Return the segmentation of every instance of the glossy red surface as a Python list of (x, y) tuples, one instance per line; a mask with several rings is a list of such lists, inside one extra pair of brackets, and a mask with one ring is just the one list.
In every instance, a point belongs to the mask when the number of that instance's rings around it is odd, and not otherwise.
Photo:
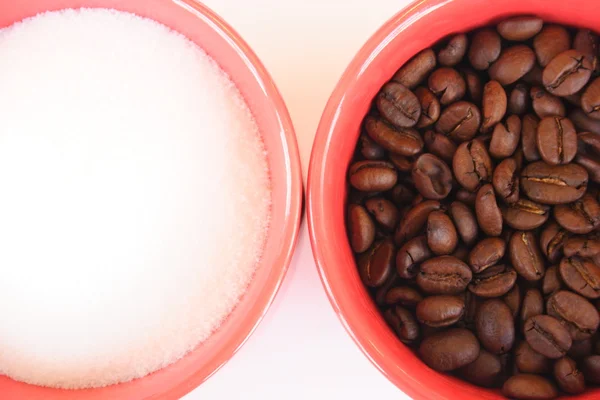
[(100, 389), (71, 391), (50, 389), (20, 383), (5, 377), (0, 377), (0, 400), (83, 400), (178, 399), (209, 377), (234, 355), (254, 330), (272, 302), (282, 282), (290, 262), (299, 230), (302, 206), (302, 182), (299, 156), (293, 127), (284, 102), (269, 75), (254, 53), (232, 28), (206, 7), (193, 0), (32, 0), (22, 1), (0, 0), (0, 27), (4, 27), (22, 19), (44, 11), (68, 8), (93, 7), (113, 8), (151, 18), (182, 33), (206, 50), (231, 77), (242, 93), (256, 119), (268, 152), (273, 195), (272, 218), (265, 252), (246, 294), (217, 332), (195, 350), (173, 365), (141, 379)]
[[(514, 14), (535, 14), (549, 21), (600, 30), (600, 2), (585, 0), (424, 0), (413, 3), (393, 17), (372, 36), (351, 62), (332, 94), (322, 116), (313, 147), (308, 178), (307, 212), (311, 243), (323, 284), (333, 307), (348, 332), (367, 357), (392, 382), (414, 399), (442, 400), (447, 399), (475, 400), (504, 398), (497, 392), (484, 390), (431, 370), (397, 339), (381, 317), (360, 281), (345, 231), (346, 171), (359, 135), (359, 128), (375, 94), (402, 64), (419, 51), (431, 45), (448, 34), (470, 30)], [(595, 389), (575, 398), (588, 400), (600, 398), (600, 389)]]

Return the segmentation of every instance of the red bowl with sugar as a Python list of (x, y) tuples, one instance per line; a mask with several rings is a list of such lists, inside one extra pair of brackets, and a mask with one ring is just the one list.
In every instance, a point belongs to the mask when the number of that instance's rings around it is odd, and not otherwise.
[(233, 356), (253, 332), (273, 301), (283, 280), (293, 254), (300, 225), (302, 204), (302, 183), (300, 162), (294, 130), (285, 104), (267, 71), (250, 48), (232, 28), (205, 6), (194, 0), (49, 0), (11, 1), (0, 1), (0, 29), (39, 13), (70, 8), (109, 8), (132, 13), (155, 20), (181, 33), (204, 49), (232, 79), (245, 99), (255, 119), (267, 151), (272, 193), (271, 220), (263, 255), (247, 290), (233, 311), (212, 336), (179, 361), (148, 376), (125, 383), (97, 389), (73, 390), (50, 389), (18, 382), (0, 375), (0, 398), (8, 400), (88, 400), (111, 399), (178, 399), (208, 378)]
[[(322, 116), (313, 147), (309, 170), (307, 212), (311, 244), (322, 282), (335, 311), (350, 335), (369, 360), (393, 383), (412, 398), (438, 400), (448, 399), (475, 400), (505, 398), (497, 391), (485, 390), (430, 369), (410, 350), (400, 342), (386, 324), (361, 282), (346, 235), (345, 210), (347, 191), (347, 169), (359, 137), (361, 123), (379, 89), (390, 79), (397, 69), (418, 52), (450, 34), (469, 31), (512, 15), (523, 14), (536, 15), (548, 21), (600, 31), (600, 3), (594, 1), (522, 0), (489, 1), (473, 0), (423, 0), (412, 3), (385, 23), (365, 44), (345, 71), (329, 100)], [(600, 399), (600, 389), (594, 389), (572, 399)]]

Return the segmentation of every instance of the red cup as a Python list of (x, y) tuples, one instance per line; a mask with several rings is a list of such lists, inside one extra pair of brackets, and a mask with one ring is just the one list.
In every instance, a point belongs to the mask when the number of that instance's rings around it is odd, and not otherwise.
[[(399, 341), (383, 320), (360, 280), (346, 235), (345, 220), (345, 202), (347, 195), (346, 172), (358, 139), (362, 120), (370, 107), (372, 100), (383, 84), (390, 79), (397, 69), (414, 55), (449, 34), (468, 31), (515, 14), (531, 14), (540, 16), (547, 21), (600, 30), (600, 2), (585, 0), (488, 0), (422, 0), (411, 4), (384, 24), (367, 42), (349, 65), (332, 94), (322, 116), (313, 146), (308, 177), (307, 212), (310, 237), (314, 255), (322, 281), (332, 305), (347, 331), (366, 356), (396, 386), (413, 398), (437, 400), (449, 399), (475, 400), (504, 398), (498, 392), (479, 388), (430, 369)], [(600, 399), (600, 390), (594, 389), (572, 399)]]
[(197, 1), (191, 0), (36, 0), (19, 1), (2, 0), (0, 4), (0, 28), (42, 12), (69, 8), (94, 7), (113, 8), (153, 19), (183, 34), (203, 48), (230, 76), (241, 92), (255, 117), (268, 153), (272, 190), (271, 223), (263, 256), (247, 291), (237, 306), (218, 330), (207, 340), (186, 356), (174, 364), (143, 378), (126, 383), (98, 389), (74, 390), (57, 390), (17, 382), (6, 377), (0, 377), (0, 400), (83, 400), (178, 399), (208, 378), (230, 359), (248, 338), (266, 313), (284, 278), (294, 250), (299, 229), (302, 205), (302, 183), (300, 162), (294, 130), (285, 104), (267, 71), (253, 52), (234, 30), (219, 17)]

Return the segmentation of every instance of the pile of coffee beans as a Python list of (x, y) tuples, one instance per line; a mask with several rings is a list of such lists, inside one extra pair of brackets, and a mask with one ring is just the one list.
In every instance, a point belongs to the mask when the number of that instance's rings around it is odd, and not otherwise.
[(575, 395), (600, 382), (600, 339), (598, 335), (600, 294), (600, 65), (598, 61), (599, 37), (592, 31), (545, 23), (537, 17), (521, 16), (473, 32), (456, 34), (415, 55), (380, 89), (364, 122), (356, 153), (347, 173), (350, 186), (347, 215), (348, 236), (362, 281), (401, 342), (414, 348), (419, 357), (430, 367), (484, 387), (499, 388), (509, 398), (555, 398), (562, 392)]

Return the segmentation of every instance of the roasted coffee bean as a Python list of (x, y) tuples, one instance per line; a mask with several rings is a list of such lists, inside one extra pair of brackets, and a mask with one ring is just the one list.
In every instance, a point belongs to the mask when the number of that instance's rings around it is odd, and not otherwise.
[(532, 86), (543, 86), (543, 80), (542, 78), (543, 74), (543, 70), (536, 62), (533, 67), (528, 73), (523, 76), (523, 81), (528, 84)]
[(542, 118), (556, 116), (566, 116), (566, 109), (563, 103), (558, 97), (551, 94), (542, 88), (536, 86), (531, 89), (530, 94), (534, 111), (539, 118)]
[(385, 156), (385, 150), (371, 139), (365, 134), (360, 135), (360, 149), (361, 153), (365, 159), (370, 160), (382, 160)]
[(539, 315), (529, 318), (525, 323), (524, 328), (525, 338), (532, 349), (549, 358), (554, 359), (559, 358), (564, 356), (570, 348), (572, 344), (572, 340), (570, 335), (566, 328), (556, 319), (547, 315)]
[(470, 208), (460, 201), (454, 201), (448, 209), (460, 238), (467, 246), (471, 246), (475, 241), (478, 235), (478, 227), (476, 218)]
[(563, 52), (570, 49), (570, 37), (568, 32), (564, 27), (557, 25), (546, 25), (534, 39), (533, 42), (533, 46), (539, 66), (545, 67), (554, 57)]
[(401, 205), (409, 203), (413, 199), (415, 195), (413, 191), (404, 184), (397, 184), (392, 188), (391, 193), (391, 198), (397, 205)]
[(498, 165), (494, 171), (492, 181), (495, 191), (505, 203), (510, 204), (517, 202), (519, 198), (519, 174), (517, 163), (514, 158), (507, 158)]
[(504, 302), (508, 305), (511, 310), (514, 319), (520, 312), (521, 304), (522, 300), (521, 291), (518, 285), (519, 284), (515, 284), (511, 290), (503, 297)]
[(396, 206), (391, 201), (381, 197), (375, 197), (368, 199), (365, 203), (366, 209), (373, 217), (380, 227), (381, 227), (388, 232), (393, 232), (398, 222), (398, 216), (399, 212)]
[(396, 183), (398, 178), (396, 170), (392, 164), (384, 161), (360, 161), (351, 165), (349, 172), (349, 176), (350, 184), (355, 188), (361, 191), (373, 192), (390, 190)]
[(463, 299), (458, 296), (441, 295), (437, 296), (429, 296), (417, 304), (416, 311), (416, 316), (419, 322), (434, 327), (444, 327), (452, 325), (460, 320), (465, 310), (465, 304)]
[(372, 287), (378, 287), (384, 284), (392, 271), (395, 252), (395, 247), (390, 238), (376, 243), (359, 257), (358, 262), (359, 273), (363, 283), (367, 286)]
[(458, 147), (453, 159), (453, 172), (458, 183), (468, 190), (474, 192), (483, 184), (491, 179), (492, 171), (492, 163), (485, 146), (482, 141), (476, 140), (463, 143)]
[(482, 108), (483, 120), (480, 129), (483, 132), (487, 132), (493, 128), (496, 124), (502, 120), (506, 112), (508, 99), (505, 91), (501, 84), (496, 81), (490, 81), (485, 84), (483, 89)]
[(448, 215), (441, 211), (434, 211), (428, 215), (427, 229), (426, 232), (428, 245), (432, 252), (437, 255), (449, 255), (454, 251), (458, 243), (458, 235), (455, 227), (452, 221)]
[(577, 135), (578, 140), (578, 144), (582, 146), (584, 151), (593, 153), (598, 154), (600, 153), (600, 134), (592, 132), (582, 132)]
[(538, 126), (537, 135), (537, 145), (539, 153), (543, 160), (549, 165), (567, 164), (571, 162), (575, 156), (577, 151), (577, 135), (574, 127), (570, 120), (560, 117), (546, 117), (541, 120)]
[(594, 55), (598, 53), (599, 45), (598, 47), (599, 41), (598, 36), (593, 32), (588, 29), (579, 29), (577, 32), (573, 41), (573, 48), (585, 54)]
[(558, 205), (554, 207), (554, 216), (557, 222), (564, 228), (573, 233), (580, 234), (586, 234), (591, 232), (600, 226), (600, 205), (596, 199), (591, 194), (586, 194), (581, 199), (569, 204)]
[(365, 128), (370, 138), (386, 150), (402, 156), (413, 156), (421, 152), (424, 146), (423, 140), (417, 131), (413, 129), (396, 127), (381, 119), (369, 116), (365, 120)]
[(482, 97), (483, 91), (483, 85), (479, 76), (476, 72), (469, 68), (461, 68), (460, 72), (463, 74), (466, 83), (467, 89), (467, 93), (472, 101), (480, 102)]
[(468, 57), (471, 64), (476, 70), (485, 70), (489, 68), (491, 64), (495, 62), (499, 58), (501, 51), (501, 38), (496, 32), (490, 29), (483, 29), (477, 32), (476, 32), (472, 39), (468, 53)]
[(567, 50), (557, 55), (548, 63), (543, 72), (543, 81), (544, 85), (549, 92), (558, 96), (564, 96), (573, 94), (583, 88), (588, 82), (592, 72), (596, 67), (597, 62), (596, 57), (576, 50)]
[(545, 270), (544, 261), (542, 257), (534, 234), (530, 231), (517, 231), (512, 236), (509, 243), (509, 251), (511, 263), (519, 275), (529, 281), (537, 281), (543, 278)]
[(578, 361), (582, 360), (584, 358), (593, 353), (593, 343), (592, 339), (586, 339), (581, 341), (574, 341), (570, 349), (567, 354), (570, 357)]
[(562, 280), (570, 289), (587, 298), (595, 299), (600, 297), (600, 268), (593, 262), (589, 259), (577, 257), (567, 257), (563, 258), (559, 266), (559, 273)]
[(554, 376), (560, 388), (565, 392), (571, 394), (579, 394), (585, 392), (585, 380), (582, 372), (577, 369), (576, 362), (568, 357), (563, 357), (554, 364)]
[(389, 275), (384, 284), (378, 287), (375, 292), (374, 299), (377, 305), (381, 307), (386, 305), (385, 297), (390, 289), (399, 283), (398, 275), (393, 268)]
[(439, 119), (441, 108), (439, 101), (435, 95), (427, 88), (420, 86), (414, 92), (420, 104), (421, 110), (420, 117), (416, 125), (417, 128), (422, 128), (427, 127), (432, 125)]
[(517, 279), (517, 274), (514, 270), (507, 268), (503, 265), (496, 265), (486, 269), (483, 273), (478, 274), (474, 276), (472, 281), (467, 288), (473, 293), (480, 297), (487, 298), (492, 298), (504, 296), (506, 294), (513, 288)]
[(592, 355), (585, 358), (582, 363), (582, 370), (584, 374), (586, 381), (587, 381), (593, 384), (600, 384), (600, 355)]
[(522, 139), (521, 143), (524, 157), (528, 161), (535, 161), (540, 159), (540, 157), (537, 146), (537, 132), (539, 121), (536, 115), (528, 114), (523, 117), (522, 122), (521, 135)]
[(502, 388), (502, 394), (508, 398), (521, 399), (534, 399), (538, 400), (553, 399), (558, 396), (558, 390), (552, 382), (542, 376), (530, 374), (519, 374), (511, 377), (505, 382)]
[(439, 133), (432, 131), (427, 131), (423, 136), (426, 148), (431, 153), (442, 159), (444, 162), (451, 163), (455, 152), (456, 152), (457, 147), (455, 143), (447, 137)]
[(534, 162), (523, 169), (521, 176), (521, 185), (524, 192), (528, 197), (534, 201), (545, 204), (563, 204), (570, 203), (579, 199), (585, 194), (587, 188), (588, 176), (587, 171), (583, 168), (576, 164), (571, 164), (552, 166), (542, 162)]
[(589, 175), (589, 179), (594, 182), (600, 183), (600, 162), (596, 157), (592, 157), (582, 153), (580, 153), (575, 157), (574, 162), (586, 169)]
[(590, 258), (600, 254), (600, 238), (596, 235), (591, 235), (587, 236), (576, 236), (570, 237), (565, 241), (563, 250), (565, 257), (579, 256), (585, 258)]
[(397, 71), (392, 80), (401, 84), (410, 89), (412, 89), (419, 85), (429, 74), (436, 66), (436, 55), (432, 49), (425, 49), (412, 58)]
[(508, 117), (504, 123), (497, 123), (494, 127), (491, 141), (489, 147), (489, 152), (492, 157), (497, 158), (506, 158), (511, 156), (517, 148), (519, 144), (521, 133), (521, 121), (519, 117), (515, 115), (512, 115)]
[(412, 177), (416, 188), (425, 198), (429, 199), (440, 200), (448, 196), (452, 188), (452, 174), (448, 166), (444, 161), (430, 153), (425, 153), (418, 157), (413, 166), (412, 173)]
[(493, 237), (484, 239), (477, 243), (469, 254), (469, 263), (474, 273), (480, 273), (492, 266), (497, 264), (504, 256), (506, 248), (506, 243), (500, 238)]
[(414, 159), (411, 157), (407, 157), (397, 154), (390, 154), (389, 159), (392, 163), (400, 172), (404, 173), (412, 171), (414, 163)]
[(596, 133), (600, 135), (600, 120), (597, 120), (590, 117), (581, 109), (575, 109), (569, 113), (568, 117), (579, 131), (587, 131)]
[(419, 353), (424, 362), (430, 367), (438, 371), (450, 371), (458, 369), (475, 361), (479, 355), (480, 347), (476, 337), (469, 331), (465, 329), (454, 328), (436, 333), (424, 339), (419, 348)]
[(469, 267), (465, 263), (454, 257), (450, 256), (440, 256), (425, 261), (421, 264), (419, 273), (416, 278), (417, 285), (426, 293), (431, 294), (458, 294), (462, 292), (466, 289), (472, 278), (472, 273)]
[(539, 353), (533, 350), (527, 341), (521, 341), (515, 348), (515, 363), (518, 369), (522, 373), (547, 374), (550, 370), (551, 364), (551, 360)]
[(386, 321), (394, 331), (400, 340), (404, 343), (411, 344), (418, 340), (419, 334), (419, 329), (418, 324), (411, 312), (406, 309), (399, 306), (397, 306), (392, 309), (387, 310), (383, 315)]
[(588, 300), (581, 296), (568, 291), (558, 291), (549, 298), (547, 302), (547, 313), (560, 321), (566, 327), (574, 341), (578, 341), (590, 338), (597, 330), (600, 323), (600, 317), (597, 310)]
[(428, 84), (429, 88), (434, 94), (440, 98), (440, 103), (443, 105), (447, 105), (461, 99), (466, 94), (466, 84), (462, 76), (455, 69), (446, 67), (441, 67), (432, 72), (428, 80)]
[(489, 352), (484, 349), (480, 349), (479, 357), (473, 362), (461, 368), (457, 371), (459, 376), (468, 381), (477, 385), (485, 387), (496, 387), (500, 385), (502, 377), (503, 370), (500, 358), (496, 355)]
[(476, 332), (481, 344), (485, 349), (494, 354), (502, 354), (510, 351), (513, 346), (515, 338), (515, 326), (510, 308), (501, 299), (491, 299), (484, 302), (479, 306), (476, 317)]
[(399, 305), (408, 308), (414, 308), (419, 302), (423, 300), (423, 296), (415, 289), (411, 287), (407, 286), (400, 286), (391, 288), (386, 294), (385, 297), (385, 303), (389, 305)]
[(469, 249), (463, 244), (459, 244), (456, 249), (452, 255), (454, 257), (466, 263), (468, 260)]
[(503, 221), (502, 214), (497, 203), (493, 187), (491, 184), (486, 184), (479, 189), (476, 200), (475, 207), (477, 220), (482, 231), (489, 236), (499, 236), (502, 231)]
[(596, 78), (595, 80), (590, 83), (583, 93), (581, 100), (581, 106), (584, 112), (590, 117), (596, 119), (600, 119), (600, 78)]
[(396, 126), (406, 128), (415, 126), (420, 117), (421, 111), (421, 107), (418, 99), (413, 92), (402, 84), (392, 81), (383, 86), (376, 99), (375, 103), (380, 113), (389, 121)]
[(558, 291), (562, 288), (562, 283), (560, 279), (558, 270), (558, 266), (552, 266), (547, 269), (543, 279), (542, 287), (542, 291), (545, 296), (550, 295)]
[(449, 137), (456, 142), (463, 142), (472, 139), (479, 129), (481, 122), (481, 114), (478, 108), (472, 103), (464, 101), (460, 101), (450, 105), (443, 110), (435, 126), (437, 131)]
[(351, 247), (354, 252), (361, 253), (367, 250), (373, 243), (375, 236), (375, 225), (368, 212), (363, 206), (355, 204), (350, 204), (348, 211), (348, 227)]
[(569, 236), (569, 233), (554, 222), (550, 222), (542, 231), (540, 235), (540, 246), (542, 252), (551, 263), (555, 263), (559, 261), (562, 255), (563, 247)]
[(488, 72), (491, 79), (497, 81), (503, 85), (508, 85), (513, 83), (520, 79), (532, 69), (535, 63), (535, 54), (528, 46), (522, 45), (514, 45), (503, 50), (498, 58), (489, 68)]
[(459, 63), (463, 58), (466, 53), (468, 46), (468, 37), (464, 34), (457, 34), (450, 38), (446, 46), (439, 51), (437, 59), (440, 64), (447, 67), (451, 67)]
[(523, 83), (517, 83), (510, 93), (508, 101), (508, 105), (507, 109), (509, 114), (521, 115), (525, 114), (528, 108), (529, 102), (529, 96), (527, 88)]
[(406, 279), (412, 279), (418, 274), (418, 265), (422, 262), (432, 257), (433, 255), (427, 244), (427, 240), (426, 236), (419, 236), (407, 241), (407, 242), (401, 247), (396, 256), (396, 267), (399, 277)]
[(513, 41), (524, 41), (533, 37), (542, 29), (543, 21), (538, 17), (520, 16), (518, 17), (513, 17), (503, 21), (498, 24), (497, 29), (501, 36), (505, 39)]
[(435, 200), (427, 200), (415, 205), (405, 216), (400, 222), (395, 234), (395, 240), (396, 244), (400, 245), (406, 241), (416, 236), (425, 227), (427, 220), (429, 214), (433, 211), (442, 209), (441, 204)]
[(543, 314), (544, 312), (544, 301), (541, 292), (537, 289), (531, 288), (526, 290), (524, 296), (521, 309), (520, 318), (522, 326), (524, 326), (527, 320), (532, 317)]
[(548, 219), (550, 212), (550, 207), (536, 203), (526, 199), (519, 199), (518, 201), (508, 206), (503, 206), (501, 209), (504, 220), (511, 228), (519, 230), (532, 230), (544, 224)]
[(476, 198), (476, 192), (472, 192), (462, 188), (456, 191), (456, 199), (471, 207), (474, 207), (475, 202)]

